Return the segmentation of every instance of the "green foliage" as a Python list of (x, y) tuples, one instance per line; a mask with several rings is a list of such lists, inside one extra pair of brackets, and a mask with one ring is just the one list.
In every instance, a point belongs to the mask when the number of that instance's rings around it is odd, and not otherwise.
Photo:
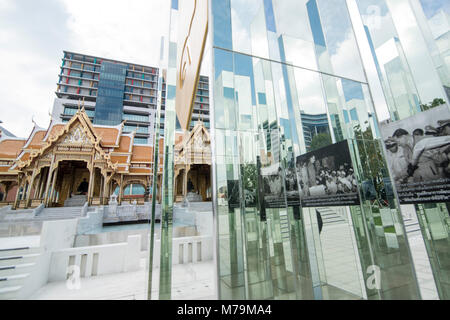
[(430, 104), (420, 104), (422, 111), (424, 111), (437, 107), (446, 103), (443, 99), (439, 98), (435, 98)]
[(320, 133), (316, 135), (315, 135), (312, 140), (311, 143), (309, 150), (309, 151), (313, 151), (330, 145), (332, 144), (332, 139), (329, 133)]

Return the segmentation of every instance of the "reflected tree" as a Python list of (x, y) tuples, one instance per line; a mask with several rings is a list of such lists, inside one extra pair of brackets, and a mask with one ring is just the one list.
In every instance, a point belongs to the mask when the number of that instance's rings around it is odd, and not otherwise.
[(439, 98), (435, 98), (430, 104), (421, 104), (420, 106), (423, 112), (424, 111), (440, 106), (441, 105), (447, 104), (446, 103), (443, 99)]
[(332, 144), (332, 139), (330, 134), (328, 133), (318, 133), (312, 138), (310, 148), (309, 146), (309, 150), (310, 152), (324, 147), (328, 146)]

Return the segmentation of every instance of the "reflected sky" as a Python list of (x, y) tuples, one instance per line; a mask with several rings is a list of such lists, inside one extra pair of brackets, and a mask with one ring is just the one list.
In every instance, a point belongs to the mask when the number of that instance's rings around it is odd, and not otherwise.
[(447, 14), (450, 14), (450, 1), (446, 0), (420, 0), (422, 7), (427, 18), (430, 18), (437, 14), (440, 10), (444, 10)]

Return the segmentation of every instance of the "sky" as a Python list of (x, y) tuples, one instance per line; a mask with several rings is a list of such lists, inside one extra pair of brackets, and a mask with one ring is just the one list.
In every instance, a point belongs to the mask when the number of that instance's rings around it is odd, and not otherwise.
[(32, 119), (41, 127), (46, 127), (50, 120), (49, 113), (52, 109), (64, 50), (71, 51), (123, 61), (157, 67), (159, 62), (161, 36), (168, 31), (168, 0), (0, 0), (0, 118), (4, 127), (19, 137), (28, 137), (33, 127)]

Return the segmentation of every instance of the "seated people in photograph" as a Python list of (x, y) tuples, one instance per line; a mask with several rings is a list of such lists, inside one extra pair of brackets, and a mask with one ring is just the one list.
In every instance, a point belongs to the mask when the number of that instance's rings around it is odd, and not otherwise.
[(333, 195), (337, 194), (338, 188), (335, 180), (332, 175), (327, 175), (326, 180), (326, 186), (328, 191), (327, 193), (331, 195)]
[(405, 183), (407, 182), (408, 174), (407, 172), (409, 163), (404, 154), (402, 150), (399, 146), (395, 139), (390, 138), (385, 141), (385, 145), (389, 156), (387, 158), (388, 162), (393, 174), (395, 183), (398, 184)]
[(394, 175), (394, 179), (396, 183), (405, 183), (431, 181), (446, 177), (446, 173), (449, 162), (446, 151), (450, 145), (450, 119), (438, 121), (438, 129), (428, 124), (424, 129), (420, 128), (414, 129), (411, 136), (407, 130), (401, 128), (397, 129), (394, 133), (392, 137), (385, 141), (386, 147), (389, 152), (388, 159)]
[(314, 154), (309, 160), (309, 162), (307, 168), (308, 181), (307, 181), (309, 189), (310, 188), (316, 186), (317, 182), (316, 181), (316, 169), (315, 164), (316, 160)]
[(77, 189), (77, 194), (80, 195), (86, 195), (88, 191), (89, 185), (85, 177)]
[[(437, 129), (438, 135), (427, 135), (415, 140), (414, 146), (409, 168), (408, 169), (408, 174), (413, 177), (414, 182), (430, 181), (446, 177), (445, 176), (444, 167), (448, 166), (448, 159), (445, 152), (450, 145), (450, 136), (446, 134), (450, 131), (450, 120), (446, 120), (437, 122), (442, 125)], [(420, 132), (418, 128), (414, 132)]]

